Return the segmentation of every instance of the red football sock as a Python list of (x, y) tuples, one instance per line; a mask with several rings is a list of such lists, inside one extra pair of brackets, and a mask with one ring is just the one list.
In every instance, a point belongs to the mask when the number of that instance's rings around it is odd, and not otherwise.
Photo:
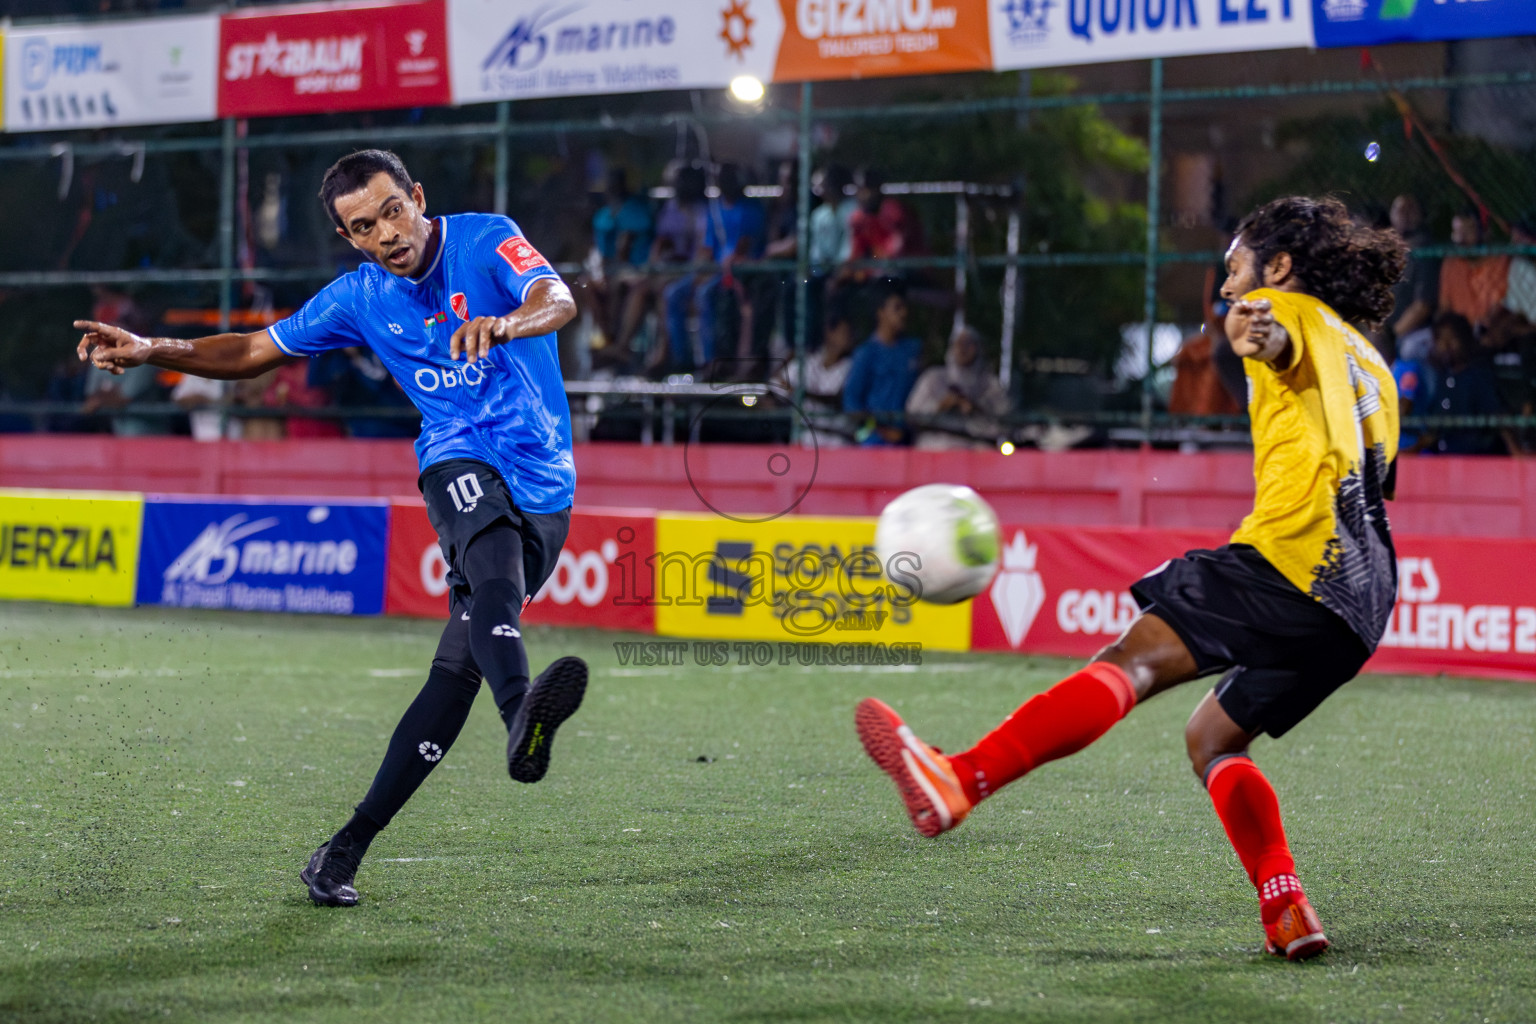
[(1263, 893), (1265, 884), (1278, 876), (1294, 876), (1295, 864), (1287, 842), (1275, 793), (1263, 774), (1247, 756), (1236, 756), (1220, 760), (1208, 770), (1205, 783), (1217, 813), (1229, 838), (1253, 884)]
[(1030, 699), (967, 752), (950, 757), (965, 793), (974, 804), (1044, 763), (1076, 753), (1104, 734), (1137, 703), (1132, 680), (1121, 668), (1106, 662), (1095, 662), (1046, 691)]

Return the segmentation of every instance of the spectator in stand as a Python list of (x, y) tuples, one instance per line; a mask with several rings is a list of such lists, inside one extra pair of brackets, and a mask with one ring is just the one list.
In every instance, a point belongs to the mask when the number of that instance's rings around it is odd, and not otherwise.
[(224, 412), (220, 408), (229, 391), (230, 382), (210, 379), (188, 374), (182, 374), (170, 393), (170, 400), (188, 413), (191, 435), (195, 441), (206, 442), (221, 440), (224, 434)]
[[(757, 274), (749, 283), (751, 348), (750, 360), (739, 375), (743, 379), (761, 379), (759, 369), (766, 364), (771, 349), (776, 326), (782, 326), (781, 336), (792, 349), (796, 299), (795, 276), (788, 271)], [(768, 207), (766, 219), (767, 241), (762, 254), (768, 260), (794, 260), (798, 254), (798, 162), (786, 159), (780, 164), (777, 182), (779, 194)], [(814, 320), (807, 320), (808, 328), (812, 336), (807, 342), (809, 348), (814, 338)], [(819, 310), (821, 304), (813, 300), (809, 304), (811, 313)]]
[(922, 345), (918, 339), (907, 334), (909, 311), (904, 292), (894, 284), (888, 284), (876, 309), (876, 326), (874, 332), (855, 352), (844, 393), (844, 411), (862, 422), (856, 435), (861, 444), (887, 445), (904, 443), (908, 437), (903, 423), (906, 401), (914, 385), (921, 365)]
[[(1405, 357), (1400, 351), (1392, 364), (1392, 372), (1398, 391), (1400, 420), (1411, 415), (1426, 415), (1430, 388), (1429, 378), (1423, 360)], [(1400, 450), (1418, 450), (1418, 433), (1404, 428), (1400, 433), (1399, 444)]]
[[(1529, 257), (1522, 255), (1511, 259), (1505, 300), (1481, 338), (1484, 353), (1491, 361), (1505, 411), (1513, 414), (1530, 415), (1536, 412), (1536, 265)], [(1536, 245), (1536, 217), (1528, 216), (1516, 224), (1512, 232), (1512, 241), (1523, 246)], [(1530, 451), (1534, 434), (1529, 430), (1517, 433), (1523, 450)]]
[[(1440, 270), (1439, 312), (1459, 314), (1469, 322), (1475, 331), (1484, 328), (1505, 298), (1508, 283), (1510, 259), (1507, 255), (1495, 256), (1447, 257)], [(1452, 244), (1468, 248), (1484, 244), (1482, 220), (1478, 209), (1467, 209), (1454, 217), (1452, 223)]]
[[(309, 380), (310, 359), (300, 359), (285, 364), (278, 368), (263, 397), (263, 404), (270, 408), (326, 408), (332, 405), (327, 389), (311, 384)], [(289, 415), (286, 421), (285, 436), (290, 439), (334, 438), (343, 436), (340, 420), (333, 418), (315, 418)]]
[[(733, 271), (738, 262), (760, 258), (764, 242), (765, 218), (760, 202), (746, 197), (739, 169), (730, 163), (721, 165), (717, 179), (720, 196), (708, 203), (708, 257), (721, 267), (720, 271), (689, 275), (667, 286), (664, 293), (669, 343), (675, 346), (672, 357), (676, 366), (681, 350), (692, 349), (692, 365), (704, 371), (725, 353), (726, 344), (734, 355), (738, 333), (740, 318), (734, 316), (722, 322), (722, 300), (732, 303), (731, 309), (739, 314), (742, 296)], [(689, 337), (689, 312), (694, 313), (698, 327), (698, 345), (685, 347), (680, 341)]]
[[(1386, 351), (1397, 352), (1405, 339), (1416, 332), (1429, 328), (1438, 304), (1440, 284), (1440, 265), (1438, 260), (1410, 258), (1407, 274), (1394, 289), (1394, 317), (1379, 335), (1378, 347)], [(1403, 193), (1394, 199), (1390, 212), (1391, 225), (1409, 246), (1411, 250), (1430, 245), (1433, 241), (1423, 227), (1422, 209), (1416, 197)]]
[[(852, 366), (853, 334), (851, 321), (842, 310), (832, 310), (827, 316), (822, 328), (823, 343), (817, 352), (806, 354), (803, 408), (806, 413), (834, 413), (843, 409), (843, 395)], [(793, 395), (799, 382), (799, 362), (790, 357), (780, 374), (779, 381), (784, 389)]]
[[(157, 378), (159, 371), (146, 365), (127, 370), (120, 374), (91, 374), (86, 383), (82, 414), (111, 413), (111, 430), (114, 435), (126, 437), (162, 435), (169, 433), (169, 422), (165, 417), (122, 415), (121, 411), (135, 404), (153, 403), (165, 396)], [(131, 330), (140, 331), (148, 329), (149, 323), (128, 294), (100, 286), (93, 286), (92, 319), (121, 324)]]
[(854, 260), (884, 260), (921, 255), (925, 249), (920, 223), (911, 209), (900, 199), (882, 194), (886, 179), (880, 171), (865, 167), (859, 177), (856, 209), (850, 219), (850, 258)]
[[(1493, 416), (1503, 412), (1492, 370), (1488, 362), (1475, 358), (1477, 347), (1471, 324), (1466, 317), (1456, 313), (1442, 312), (1434, 321), (1434, 346), (1429, 357), (1437, 372), (1426, 410), (1428, 414), (1440, 416)], [(1506, 450), (1512, 454), (1519, 452), (1513, 437), (1507, 430), (1500, 437), (1486, 429), (1449, 427), (1429, 432), (1418, 441), (1418, 450), (1448, 454), (1496, 454)]]
[[(840, 164), (831, 164), (812, 174), (812, 191), (820, 203), (811, 211), (808, 225), (810, 274), (807, 290), (808, 303), (807, 323), (813, 327), (824, 320), (822, 312), (830, 298), (842, 266), (852, 256), (851, 219), (858, 206), (857, 199), (847, 193), (853, 184), (852, 173)], [(814, 336), (807, 339), (807, 345), (813, 348), (820, 342)]]
[(1008, 414), (1010, 402), (997, 377), (987, 368), (983, 359), (983, 338), (974, 328), (961, 327), (951, 336), (944, 365), (927, 369), (920, 376), (907, 399), (905, 408), (909, 421), (921, 427), (925, 422), (947, 417), (955, 426), (963, 419), (963, 432), (953, 429), (923, 429), (916, 435), (915, 447), (929, 449), (964, 448), (990, 448), (1003, 429), (997, 419)]
[(1189, 336), (1173, 359), (1175, 375), (1168, 402), (1170, 412), (1175, 414), (1212, 416), (1237, 414), (1242, 410), (1223, 377), (1219, 356), (1233, 354), (1224, 329), (1224, 309), (1219, 316), (1216, 307), (1216, 274), (1214, 268), (1208, 268), (1205, 276), (1204, 319), (1200, 333)]
[(628, 364), (630, 357), (627, 338), (623, 346), (617, 344), (623, 332), (623, 314), (630, 291), (645, 280), (643, 268), (651, 253), (655, 225), (648, 200), (630, 192), (627, 173), (621, 166), (608, 171), (604, 203), (594, 215), (592, 224), (593, 252), (587, 282), (592, 308), (603, 343), (599, 350), (602, 355), (598, 361), (610, 364)]
[[(710, 219), (706, 194), (707, 177), (702, 167), (686, 163), (671, 170), (674, 194), (663, 206), (656, 219), (656, 232), (649, 261), (652, 265), (704, 263), (710, 261)], [(652, 296), (666, 293), (673, 275), (664, 272), (651, 278), (647, 288), (632, 290), (619, 342), (621, 347), (628, 346), (641, 325)], [(662, 330), (646, 364), (647, 373), (661, 372), (670, 365), (684, 365), (683, 354), (689, 351), (686, 329), (674, 340), (668, 330)], [(668, 328), (664, 304), (659, 319)]]

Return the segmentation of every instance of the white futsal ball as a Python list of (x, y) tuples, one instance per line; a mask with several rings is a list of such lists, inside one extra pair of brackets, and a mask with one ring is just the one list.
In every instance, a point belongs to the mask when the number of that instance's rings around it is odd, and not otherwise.
[(876, 530), (876, 549), (888, 578), (901, 585), (916, 581), (917, 598), (934, 604), (953, 604), (976, 596), (989, 584), (998, 567), (1000, 526), (993, 510), (972, 488), (963, 485), (931, 484), (912, 489), (890, 502), (881, 513)]

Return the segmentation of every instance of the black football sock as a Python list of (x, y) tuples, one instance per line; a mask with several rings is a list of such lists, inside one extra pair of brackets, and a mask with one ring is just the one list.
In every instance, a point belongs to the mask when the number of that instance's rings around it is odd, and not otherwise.
[(475, 584), (472, 589), (469, 625), (469, 639), (472, 656), (488, 681), (504, 722), (509, 729), (529, 687), (529, 664), (521, 632), (520, 615), (523, 591), (514, 581), (504, 578), (493, 578)]
[(465, 723), (480, 685), (479, 677), (471, 679), (434, 665), (423, 688), (404, 714), (391, 739), (382, 763), (367, 794), (357, 808), (358, 815), (371, 820), (376, 830), (384, 828), (446, 754)]
[(352, 817), (329, 841), (332, 848), (346, 847), (354, 851), (358, 859), (363, 856), (382, 827), (365, 813), (358, 811)]

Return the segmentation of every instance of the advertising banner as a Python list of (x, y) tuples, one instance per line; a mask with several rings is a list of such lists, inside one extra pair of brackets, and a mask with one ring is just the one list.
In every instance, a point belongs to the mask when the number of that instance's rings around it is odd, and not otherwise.
[(993, 0), (991, 28), (993, 64), (999, 70), (1210, 53), (1221, 53), (1314, 46), (1310, 0), (1046, 0)]
[[(992, 66), (988, 29), (988, 0), (778, 0), (782, 7), (785, 29), (773, 75), (775, 81), (842, 79), (984, 70)], [(1006, 6), (1028, 6), (1016, 0)]]
[(1366, 46), (1400, 42), (1450, 40), (1536, 34), (1536, 5), (1528, 0), (1342, 0), (1312, 0), (1316, 37), (1318, 47)]
[[(1215, 547), (1227, 542), (1226, 532), (1007, 526), (999, 573), (987, 592), (973, 602), (972, 648), (1088, 657), (1113, 640), (1132, 622), (1138, 610), (1128, 587), (1164, 561), (1191, 549)], [(1398, 537), (1399, 599), (1376, 655), (1367, 666), (1370, 671), (1498, 675), (1536, 679), (1536, 594), (1529, 582), (1536, 559), (1536, 541)]]
[[(592, 627), (652, 633), (655, 625), (648, 561), (656, 551), (654, 513), (626, 511), (577, 511), (572, 514), (570, 531), (552, 576), (524, 612), (523, 622)], [(391, 505), (386, 613), (442, 619), (448, 613), (448, 568), (422, 503), (401, 501)]]
[(344, 501), (321, 504), (306, 501), (216, 500), (151, 496), (144, 504), (144, 539), (137, 590), (139, 604), (255, 611), (371, 615), (382, 612), (388, 512), (387, 502)]
[(4, 36), (4, 126), (12, 132), (212, 120), (216, 115), (216, 62), (219, 22), (216, 15), (12, 28)]
[(772, 77), (784, 23), (776, 0), (631, 0), (561, 4), (548, 0), (452, 0), (448, 9), (454, 102), (459, 104), (532, 97), (724, 87), (737, 76), (752, 75), (766, 81)]
[(140, 545), (143, 495), (126, 493), (0, 490), (0, 599), (19, 599), (113, 606), (132, 606)]
[(445, 0), (366, 0), (353, 3), (251, 9), (227, 14), (221, 19), (218, 68), (218, 111), (221, 118), (442, 105), (450, 102)]
[(910, 590), (886, 580), (874, 548), (875, 519), (783, 517), (766, 522), (742, 522), (710, 515), (661, 514), (657, 520), (657, 545), (651, 580), (655, 596), (656, 630), (659, 635), (705, 639), (875, 645), (899, 658), (910, 644), (921, 644), (924, 649), (962, 651), (970, 647), (971, 613), (966, 604), (943, 606), (912, 602)]

